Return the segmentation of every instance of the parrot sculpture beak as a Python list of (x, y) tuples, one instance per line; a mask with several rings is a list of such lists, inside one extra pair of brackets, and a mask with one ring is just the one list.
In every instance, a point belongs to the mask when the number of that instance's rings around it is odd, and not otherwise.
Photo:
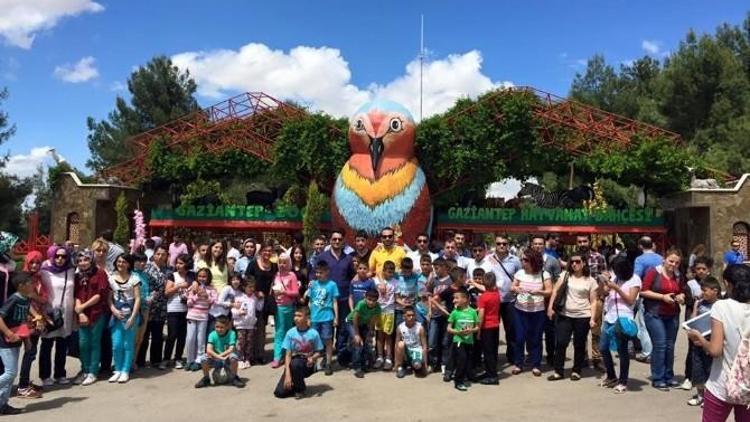
[(373, 173), (376, 173), (379, 162), (383, 152), (384, 148), (382, 137), (375, 137), (377, 138), (370, 137), (370, 144), (369, 149), (372, 163)]

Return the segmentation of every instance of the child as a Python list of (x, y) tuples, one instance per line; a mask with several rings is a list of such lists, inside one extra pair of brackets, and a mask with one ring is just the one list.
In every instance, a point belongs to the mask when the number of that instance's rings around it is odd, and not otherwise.
[(396, 333), (396, 349), (395, 362), (398, 369), (396, 376), (402, 379), (406, 374), (406, 364), (417, 373), (425, 374), (428, 360), (428, 352), (427, 337), (424, 329), (421, 323), (416, 320), (416, 312), (413, 306), (408, 305), (404, 309), (404, 321), (398, 327)]
[[(459, 267), (453, 267), (450, 272), (451, 285), (440, 293), (438, 302), (443, 306), (437, 306), (438, 312), (442, 312), (444, 315), (449, 316), (453, 310), (455, 305), (455, 301), (454, 294), (461, 290), (466, 292), (465, 283), (465, 271)], [(450, 330), (446, 330), (447, 334), (443, 338), (442, 360), (444, 364), (443, 381), (448, 382), (452, 379), (454, 367), (451, 355), (453, 352), (452, 342), (453, 344), (452, 334)]]
[(230, 283), (222, 288), (218, 295), (217, 299), (211, 306), (208, 314), (207, 333), (213, 332), (216, 319), (221, 316), (229, 316), (233, 303), (236, 291), (238, 291), (241, 280), (241, 275), (237, 274), (230, 279)]
[(201, 268), (196, 275), (196, 282), (189, 288), (187, 303), (188, 308), (187, 321), (188, 326), (187, 331), (186, 345), (187, 351), (187, 361), (186, 370), (196, 371), (201, 368), (197, 361), (198, 356), (204, 353), (206, 345), (206, 335), (209, 309), (216, 301), (218, 296), (216, 291), (211, 285), (211, 271), (207, 268)]
[(347, 328), (350, 332), (351, 344), (353, 351), (353, 358), (352, 362), (355, 370), (354, 376), (358, 378), (363, 378), (366, 364), (366, 355), (369, 349), (370, 339), (370, 334), (375, 327), (375, 323), (379, 318), (381, 314), (381, 309), (378, 303), (379, 293), (375, 290), (367, 290), (364, 299), (359, 301), (347, 317)]
[[(692, 360), (692, 376), (691, 382), (698, 392), (686, 403), (691, 406), (699, 406), (703, 404), (703, 397), (705, 389), (705, 383), (708, 379), (710, 373), (713, 360), (711, 356), (706, 353), (703, 348), (695, 345), (691, 342), (688, 346), (691, 348)], [(695, 302), (693, 312), (691, 317), (694, 318), (705, 313), (710, 312), (713, 305), (719, 298), (721, 294), (721, 286), (716, 278), (712, 276), (708, 276), (701, 281), (702, 299)], [(706, 339), (710, 339), (710, 334)]]
[(365, 299), (366, 293), (370, 290), (376, 290), (377, 286), (374, 280), (368, 276), (369, 272), (369, 267), (367, 262), (362, 261), (357, 263), (356, 270), (357, 272), (355, 277), (351, 281), (349, 300), (350, 309), (353, 309), (361, 300)]
[(420, 280), (426, 285), (430, 277), (434, 275), (431, 255), (425, 254), (421, 256), (419, 261), (420, 267), (420, 276), (421, 276)]
[(470, 304), (471, 307), (477, 308), (477, 305), (480, 294), (486, 290), (483, 279), (486, 271), (482, 268), (475, 268), (472, 272), (472, 279), (468, 281), (467, 286), (467, 290), (469, 294)]
[(0, 415), (12, 415), (21, 413), (22, 409), (12, 407), (8, 403), (13, 383), (18, 371), (18, 362), (21, 344), (29, 338), (30, 332), (28, 326), (30, 303), (29, 296), (33, 294), (34, 286), (32, 276), (25, 272), (13, 273), (12, 283), (17, 291), (7, 299), (0, 309), (0, 347), (1, 351), (0, 356), (4, 369), (0, 379)]
[(391, 370), (393, 366), (391, 346), (391, 339), (394, 329), (395, 316), (394, 315), (395, 292), (397, 287), (397, 281), (394, 277), (395, 269), (395, 264), (391, 261), (386, 261), (383, 266), (382, 275), (383, 279), (378, 281), (378, 287), (379, 297), (378, 302), (381, 308), (381, 314), (379, 319), (376, 324), (377, 336), (376, 341), (377, 357), (373, 365), (373, 369), (378, 369)]
[(404, 320), (403, 314), (405, 306), (412, 306), (416, 303), (419, 293), (423, 288), (419, 281), (421, 277), (413, 271), (413, 261), (407, 257), (402, 260), (401, 267), (401, 271), (397, 278), (397, 285), (395, 299), (395, 326), (398, 327)]
[(275, 277), (272, 288), (272, 292), (276, 302), (276, 310), (274, 322), (275, 326), (274, 347), (274, 353), (273, 360), (271, 364), (272, 369), (279, 368), (282, 364), (282, 345), (283, 337), (286, 333), (293, 325), (294, 306), (299, 296), (299, 284), (296, 276), (292, 269), (291, 257), (285, 253), (281, 253), (278, 258), (278, 272)]
[(294, 395), (298, 398), (302, 397), (306, 389), (305, 379), (314, 373), (316, 361), (320, 358), (323, 348), (323, 343), (319, 334), (315, 329), (310, 327), (309, 317), (310, 311), (306, 306), (298, 306), (295, 311), (294, 318), (295, 327), (289, 330), (285, 335), (282, 347), (285, 351), (285, 369), (274, 391), (274, 395), (278, 398), (285, 398)]
[(245, 387), (245, 383), (241, 380), (237, 374), (238, 364), (238, 357), (235, 352), (236, 348), (236, 333), (230, 329), (230, 321), (227, 316), (223, 315), (216, 318), (214, 331), (209, 334), (206, 352), (197, 359), (202, 366), (203, 377), (199, 382), (195, 384), (195, 388), (203, 388), (211, 385), (210, 372), (211, 366), (216, 370), (226, 369), (229, 372), (232, 385), (239, 388)]
[[(483, 275), (483, 282), (485, 290), (479, 297), (478, 302), (478, 311), (481, 330), (479, 337), (482, 352), (484, 359), (484, 376), (480, 381), (481, 384), (488, 385), (498, 385), (497, 368), (497, 353), (499, 341), (499, 315), (501, 299), (496, 286), (496, 278), (494, 273), (489, 272)], [(482, 269), (477, 268), (475, 272)]]
[(323, 260), (319, 260), (316, 264), (316, 279), (311, 283), (309, 288), (306, 293), (310, 300), (310, 309), (312, 326), (325, 343), (326, 354), (325, 371), (325, 375), (329, 376), (333, 374), (332, 360), (333, 352), (333, 346), (332, 342), (333, 334), (333, 328), (337, 325), (338, 317), (338, 312), (337, 299), (339, 295), (338, 289), (336, 283), (328, 278), (329, 272), (329, 265)]
[(443, 258), (438, 258), (433, 262), (434, 272), (434, 276), (428, 280), (427, 289), (432, 295), (429, 299), (431, 316), (428, 336), (429, 350), (433, 372), (440, 372), (441, 366), (449, 363), (441, 357), (448, 354), (443, 345), (446, 335), (446, 314), (439, 309), (440, 294), (451, 285), (451, 281), (446, 262)]
[(452, 343), (453, 367), (455, 368), (454, 381), (454, 387), (460, 391), (466, 391), (468, 386), (464, 383), (467, 377), (468, 370), (470, 367), (469, 363), (474, 340), (474, 334), (478, 332), (479, 328), (478, 324), (479, 318), (476, 310), (468, 306), (469, 301), (468, 294), (465, 289), (461, 288), (453, 294), (454, 298), (455, 308), (448, 317), (448, 324), (447, 332), (453, 336)]
[[(148, 327), (148, 323), (150, 315), (150, 306), (154, 296), (151, 287), (152, 283), (156, 283), (148, 275), (145, 270), (148, 260), (145, 254), (133, 254), (134, 263), (133, 272), (140, 281), (140, 313), (139, 324), (136, 332), (135, 347), (135, 351), (140, 351)], [(134, 353), (133, 360), (131, 366), (133, 371), (137, 370), (138, 366), (136, 363), (137, 353)]]
[(236, 296), (234, 305), (232, 309), (233, 319), (238, 338), (237, 343), (237, 349), (240, 360), (239, 365), (240, 369), (246, 369), (251, 367), (251, 362), (255, 359), (253, 342), (254, 338), (257, 320), (257, 314), (262, 311), (264, 302), (256, 296), (256, 283), (253, 276), (249, 275), (242, 285), (244, 292)]

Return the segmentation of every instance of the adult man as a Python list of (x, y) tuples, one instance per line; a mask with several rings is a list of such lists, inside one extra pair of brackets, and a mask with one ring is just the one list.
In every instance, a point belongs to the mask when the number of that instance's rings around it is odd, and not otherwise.
[(382, 272), (383, 266), (386, 261), (390, 261), (394, 263), (396, 267), (396, 271), (399, 271), (402, 259), (407, 256), (403, 247), (395, 244), (394, 231), (391, 227), (386, 227), (381, 230), (381, 240), (382, 244), (378, 245), (371, 253), (369, 261), (370, 273), (382, 279)]
[(513, 322), (513, 302), (515, 302), (515, 295), (510, 291), (515, 273), (522, 268), (520, 260), (516, 256), (509, 254), (509, 240), (507, 236), (501, 235), (495, 236), (495, 252), (488, 257), (493, 266), (493, 271), (496, 277), (498, 289), (502, 299), (502, 303), (500, 309), (500, 315), (505, 334), (506, 348), (506, 358), (508, 362), (514, 362), (513, 350), (515, 349), (515, 332)]
[[(607, 271), (606, 259), (598, 252), (591, 249), (591, 240), (590, 235), (578, 235), (576, 240), (578, 251), (587, 261), (589, 268), (591, 277), (599, 282), (599, 277), (603, 272)], [(591, 363), (594, 368), (599, 371), (604, 371), (601, 354), (599, 351), (599, 342), (601, 334), (601, 328), (603, 305), (603, 301), (601, 297), (598, 298), (599, 303), (598, 307), (600, 314), (595, 318), (597, 323), (591, 330), (592, 343), (591, 352)]]
[(475, 269), (482, 268), (486, 273), (494, 271), (494, 267), (495, 265), (491, 258), (487, 257), (487, 252), (485, 243), (480, 240), (475, 240), (472, 245), (473, 260), (469, 260), (466, 270), (467, 274), (467, 280), (471, 280)]
[(459, 254), (460, 255), (467, 258), (471, 258), (472, 256), (468, 248), (465, 247), (466, 239), (465, 233), (459, 231), (454, 234), (453, 240), (454, 239), (456, 244), (456, 248)]
[(317, 264), (318, 257), (324, 252), (326, 244), (326, 240), (323, 235), (319, 235), (314, 239), (313, 244), (313, 250), (308, 259), (309, 268), (314, 269)]
[(173, 237), (173, 242), (169, 246), (168, 254), (169, 252), (168, 265), (174, 268), (177, 257), (180, 255), (189, 253), (187, 245), (183, 241), (182, 237), (179, 233), (175, 233)]
[(652, 239), (648, 236), (642, 236), (638, 242), (638, 246), (642, 253), (641, 255), (635, 258), (634, 265), (634, 273), (643, 279), (645, 275), (651, 268), (655, 268), (663, 263), (663, 257), (655, 252)]
[(241, 274), (245, 274), (245, 272), (250, 263), (255, 259), (256, 247), (256, 241), (252, 238), (248, 238), (243, 241), (242, 248), (242, 255), (235, 264), (235, 272)]
[(348, 331), (346, 328), (346, 317), (350, 314), (350, 309), (348, 300), (350, 292), (349, 288), (351, 280), (354, 275), (354, 269), (352, 263), (352, 256), (345, 254), (343, 248), (345, 235), (343, 229), (334, 229), (331, 234), (330, 242), (330, 248), (322, 252), (318, 257), (316, 262), (324, 262), (328, 265), (329, 271), (329, 278), (335, 282), (339, 293), (337, 307), (338, 305), (338, 317), (336, 339), (336, 350), (339, 364), (344, 365), (349, 364), (350, 358), (347, 348), (349, 343)]
[(445, 242), (442, 257), (446, 260), (454, 260), (457, 264), (458, 267), (465, 269), (468, 267), (470, 260), (459, 253), (457, 245), (454, 239), (449, 238)]
[(555, 233), (548, 233), (546, 236), (546, 245), (544, 249), (544, 253), (555, 258), (559, 260), (560, 256), (558, 252), (559, 238), (559, 234)]
[[(545, 237), (542, 235), (533, 235), (531, 239), (531, 248), (536, 251), (542, 254), (543, 258), (543, 270), (549, 273), (552, 277), (553, 284), (557, 281), (561, 273), (561, 266), (558, 259), (545, 253)], [(555, 325), (554, 320), (545, 316), (544, 331), (544, 338), (547, 362), (551, 367), (553, 364), (555, 345)]]
[(369, 264), (369, 260), (371, 253), (370, 249), (367, 247), (368, 237), (367, 232), (361, 230), (356, 233), (354, 241), (354, 251), (351, 253), (352, 257), (356, 257), (359, 262), (363, 262)]
[(733, 240), (730, 245), (731, 247), (730, 251), (725, 252), (723, 257), (724, 267), (725, 269), (728, 265), (737, 264), (743, 264), (745, 260), (744, 256), (740, 250), (740, 244), (738, 240)]
[(421, 269), (419, 265), (422, 255), (428, 255), (433, 261), (437, 258), (437, 254), (430, 251), (428, 247), (430, 239), (426, 233), (418, 233), (416, 240), (415, 249), (411, 250), (407, 255), (411, 259), (414, 264), (414, 270), (416, 274), (421, 274)]

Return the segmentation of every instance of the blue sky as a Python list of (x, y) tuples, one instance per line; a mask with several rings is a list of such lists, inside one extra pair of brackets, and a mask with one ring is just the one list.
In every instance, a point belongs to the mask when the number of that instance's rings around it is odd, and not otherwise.
[(162, 53), (175, 58), (176, 63), (191, 70), (199, 84), (199, 101), (203, 107), (245, 90), (259, 90), (280, 98), (292, 98), (333, 114), (348, 115), (363, 101), (375, 96), (392, 98), (406, 104), (415, 113), (416, 77), (420, 13), (425, 16), (425, 43), (430, 55), (425, 81), (425, 108), (428, 114), (444, 110), (460, 95), (475, 95), (502, 84), (529, 85), (564, 96), (576, 72), (584, 70), (585, 60), (595, 53), (603, 53), (610, 63), (620, 63), (649, 54), (661, 58), (674, 49), (691, 27), (699, 33), (713, 32), (720, 23), (740, 24), (749, 9), (747, 1), (668, 1), (388, 1), (367, 3), (344, 1), (210, 1), (0, 0), (0, 87), (6, 86), (12, 95), (2, 106), (17, 127), (17, 134), (0, 148), (14, 156), (8, 171), (24, 175), (45, 159), (41, 147), (53, 147), (72, 164), (82, 168), (89, 154), (86, 142), (86, 117), (104, 118), (113, 108), (116, 95), (127, 95), (123, 86), (133, 68)]

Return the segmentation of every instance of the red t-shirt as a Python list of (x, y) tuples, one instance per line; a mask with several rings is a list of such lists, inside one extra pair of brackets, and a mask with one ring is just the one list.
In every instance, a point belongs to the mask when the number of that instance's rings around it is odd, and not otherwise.
[[(642, 291), (653, 291), (654, 293), (667, 294), (673, 293), (678, 294), (682, 293), (682, 288), (676, 277), (667, 277), (662, 273), (658, 273), (657, 268), (652, 268), (645, 274), (642, 284)], [(680, 306), (676, 303), (670, 305), (662, 301), (658, 307), (658, 314), (661, 316), (673, 316), (679, 314)], [(658, 291), (652, 289), (657, 274), (660, 274), (660, 285)]]
[(87, 280), (84, 279), (80, 273), (76, 274), (75, 283), (75, 298), (84, 303), (96, 295), (100, 295), (100, 299), (96, 304), (85, 309), (84, 314), (88, 317), (91, 324), (93, 324), (102, 316), (106, 314), (108, 306), (107, 302), (108, 298), (109, 285), (106, 273), (102, 269), (97, 269), (96, 273)]
[(492, 329), (499, 328), (500, 321), (499, 318), (499, 312), (501, 300), (499, 292), (497, 290), (493, 291), (488, 291), (481, 294), (478, 300), (478, 309), (484, 309), (484, 316), (481, 329)]

